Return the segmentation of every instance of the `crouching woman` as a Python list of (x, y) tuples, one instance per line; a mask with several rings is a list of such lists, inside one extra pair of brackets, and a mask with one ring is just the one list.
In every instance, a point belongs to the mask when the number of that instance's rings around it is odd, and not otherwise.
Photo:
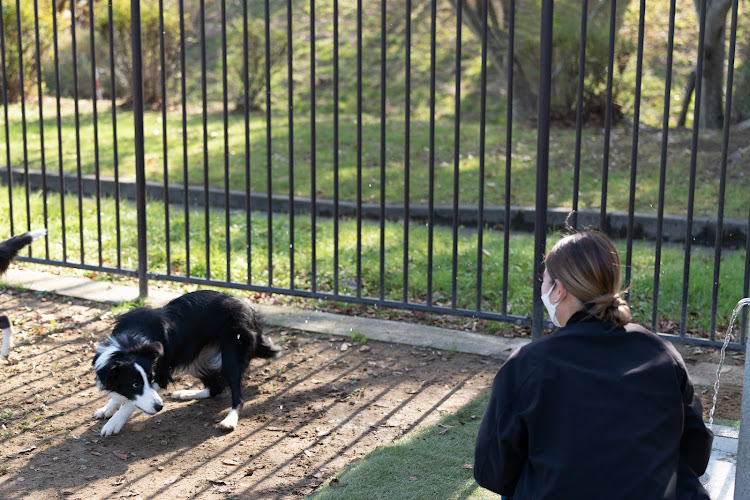
[(713, 436), (702, 421), (702, 405), (689, 378), (682, 357), (671, 344), (644, 328), (632, 323), (628, 304), (620, 297), (621, 265), (617, 250), (601, 231), (585, 231), (566, 236), (553, 246), (546, 258), (541, 297), (557, 331), (514, 352), (497, 374), (476, 441), (474, 473), (478, 485), (514, 499), (710, 499), (698, 480), (707, 467)]

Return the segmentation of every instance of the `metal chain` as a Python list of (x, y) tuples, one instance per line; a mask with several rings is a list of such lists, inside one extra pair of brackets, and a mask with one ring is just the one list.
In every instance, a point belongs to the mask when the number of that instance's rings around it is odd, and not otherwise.
[(732, 338), (731, 329), (728, 329), (725, 336), (725, 340), (720, 353), (719, 363), (716, 372), (716, 380), (714, 384), (714, 392), (712, 402), (712, 407), (709, 413), (709, 429), (712, 429), (713, 423), (713, 416), (716, 408), (718, 392), (720, 387), (720, 383), (721, 373), (725, 358), (725, 352), (728, 345)]
[(718, 391), (720, 387), (720, 382), (721, 374), (725, 358), (725, 352), (729, 342), (732, 338), (732, 333), (735, 322), (743, 306), (750, 305), (750, 298), (745, 298), (740, 300), (734, 309), (726, 333), (724, 343), (721, 349), (719, 363), (716, 372), (716, 380), (714, 384), (714, 391), (712, 403), (712, 407), (709, 413), (709, 428), (712, 428), (713, 424), (713, 417), (717, 404)]

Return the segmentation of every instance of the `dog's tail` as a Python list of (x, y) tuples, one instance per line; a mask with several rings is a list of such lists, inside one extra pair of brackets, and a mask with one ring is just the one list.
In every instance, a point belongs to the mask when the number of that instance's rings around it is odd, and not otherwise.
[(46, 229), (40, 229), (17, 235), (12, 237), (4, 241), (0, 242), (0, 275), (4, 274), (9, 265), (21, 249), (28, 245), (34, 240), (46, 234)]
[(280, 356), (282, 348), (276, 344), (269, 338), (265, 335), (260, 335), (255, 351), (255, 356), (263, 358), (276, 358)]

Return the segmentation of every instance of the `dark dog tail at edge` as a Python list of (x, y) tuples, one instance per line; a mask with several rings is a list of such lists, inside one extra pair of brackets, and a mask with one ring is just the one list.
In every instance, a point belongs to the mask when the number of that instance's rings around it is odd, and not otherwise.
[(5, 273), (9, 265), (21, 249), (28, 245), (34, 240), (46, 234), (46, 229), (39, 229), (32, 231), (23, 233), (12, 237), (4, 241), (0, 242), (0, 275)]
[(281, 354), (282, 348), (274, 343), (272, 340), (265, 335), (261, 335), (255, 349), (255, 356), (263, 358), (278, 358)]

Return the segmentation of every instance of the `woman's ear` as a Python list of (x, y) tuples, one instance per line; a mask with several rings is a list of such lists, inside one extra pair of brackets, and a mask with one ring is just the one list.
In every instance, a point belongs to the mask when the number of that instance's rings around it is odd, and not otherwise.
[(564, 285), (561, 280), (555, 278), (554, 283), (555, 287), (553, 292), (557, 295), (557, 300), (553, 300), (553, 303), (558, 304), (566, 297), (567, 291)]

